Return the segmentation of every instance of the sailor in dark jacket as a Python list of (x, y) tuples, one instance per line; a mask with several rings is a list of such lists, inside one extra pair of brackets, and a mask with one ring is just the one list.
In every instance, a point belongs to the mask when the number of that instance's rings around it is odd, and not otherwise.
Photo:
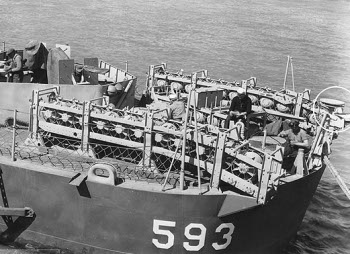
[(228, 116), (225, 121), (225, 128), (229, 128), (230, 122), (232, 119), (234, 122), (241, 121), (245, 124), (247, 116), (251, 113), (252, 109), (252, 102), (248, 95), (245, 93), (244, 89), (240, 88), (237, 91), (238, 95), (236, 96), (232, 99), (230, 107)]

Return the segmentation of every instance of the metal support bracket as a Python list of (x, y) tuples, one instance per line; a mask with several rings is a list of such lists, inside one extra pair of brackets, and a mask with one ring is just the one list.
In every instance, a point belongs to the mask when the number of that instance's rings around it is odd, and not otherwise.
[(225, 142), (227, 133), (225, 132), (220, 132), (218, 135), (218, 137), (216, 145), (216, 151), (214, 165), (212, 174), (211, 178), (211, 182), (210, 184), (211, 188), (215, 188), (218, 189), (219, 187), (221, 177), (222, 169), (222, 164), (224, 156), (225, 146)]

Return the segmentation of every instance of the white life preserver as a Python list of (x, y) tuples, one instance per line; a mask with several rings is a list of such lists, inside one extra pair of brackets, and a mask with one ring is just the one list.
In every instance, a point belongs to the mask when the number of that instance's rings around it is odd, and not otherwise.
[[(116, 170), (114, 166), (107, 164), (93, 164), (95, 165), (91, 166), (88, 172), (87, 182), (88, 181), (93, 182), (110, 185), (114, 186), (115, 184), (116, 174)], [(108, 177), (97, 175), (96, 172), (99, 169), (101, 169), (108, 172)]]

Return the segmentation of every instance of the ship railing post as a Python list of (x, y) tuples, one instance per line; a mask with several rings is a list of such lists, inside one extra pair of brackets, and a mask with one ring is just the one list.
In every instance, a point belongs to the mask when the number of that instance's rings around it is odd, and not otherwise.
[(274, 157), (269, 154), (265, 153), (263, 164), (260, 181), (260, 184), (257, 197), (257, 202), (260, 204), (265, 204), (266, 201), (270, 175), (273, 158)]
[(285, 175), (285, 171), (282, 167), (284, 151), (284, 147), (280, 146), (277, 146), (275, 151), (270, 154), (264, 152), (264, 160), (262, 164), (262, 168), (260, 177), (259, 182), (259, 187), (257, 197), (257, 202), (261, 204), (265, 204), (268, 198), (268, 194), (270, 190), (274, 189), (276, 192), (278, 187), (280, 178)]
[(219, 189), (219, 185), (221, 177), (223, 161), (224, 159), (224, 155), (225, 147), (227, 132), (219, 132), (216, 144), (216, 150), (212, 175), (211, 177), (210, 186), (212, 188)]
[(146, 88), (150, 93), (152, 88), (153, 90), (154, 80), (155, 71), (155, 67), (154, 65), (150, 65), (149, 68), (149, 72), (147, 81), (148, 81), (146, 85)]
[[(181, 160), (180, 179), (180, 189), (183, 190), (184, 190), (184, 186), (185, 184), (184, 179), (185, 165), (186, 149), (187, 129), (188, 121), (190, 110), (191, 98), (192, 92), (190, 92), (188, 96), (187, 103), (186, 113), (184, 126), (183, 131), (183, 136), (182, 153)], [(197, 73), (193, 73), (191, 76), (191, 91), (193, 86), (194, 87), (195, 87), (197, 82)]]
[(15, 108), (13, 118), (13, 129), (12, 146), (12, 152), (11, 157), (13, 162), (14, 161), (16, 160), (16, 156), (15, 155), (16, 151), (15, 149), (17, 145), (16, 142), (17, 130), (16, 126), (17, 122), (17, 111)]
[[(198, 186), (200, 194), (201, 192), (201, 175), (200, 164), (199, 149), (198, 132), (197, 115), (197, 108), (196, 99), (196, 95), (194, 94), (193, 97), (194, 116), (195, 125), (195, 129), (196, 149), (197, 167), (197, 171), (198, 177), (197, 176), (198, 182)], [(191, 93), (196, 93), (193, 86), (190, 92)], [(191, 118), (192, 120), (192, 117)]]
[(39, 118), (39, 92), (40, 91), (36, 90), (34, 92), (34, 99), (32, 103), (33, 120), (32, 124), (33, 124), (32, 128), (32, 132), (35, 133), (36, 136), (38, 132)]
[(28, 137), (25, 141), (26, 146), (27, 145), (31, 145), (44, 147), (45, 145), (41, 136), (39, 132), (39, 125), (40, 121), (39, 120), (40, 104), (42, 93), (43, 91), (52, 90), (52, 88), (47, 88), (49, 89), (37, 90), (33, 90), (32, 92), (31, 101), (30, 99), (31, 105), (29, 111), (29, 125), (28, 129), (29, 133)]
[(320, 157), (319, 151), (315, 151), (318, 150), (320, 150), (321, 143), (323, 147), (323, 139), (325, 132), (325, 130), (323, 129), (329, 118), (328, 114), (324, 114), (320, 124), (321, 125), (317, 126), (316, 134), (314, 139), (308, 156), (307, 161), (308, 170), (311, 170), (315, 163), (315, 155), (317, 155), (317, 153)]
[(81, 147), (81, 151), (89, 153), (89, 144), (90, 128), (89, 124), (90, 120), (91, 102), (84, 101), (83, 105), (82, 114), (82, 128)]
[(30, 99), (31, 104), (29, 110), (29, 125), (28, 130), (31, 132), (33, 132), (33, 112), (34, 96), (34, 92), (32, 89), (31, 97), (31, 101)]
[(154, 123), (153, 122), (153, 118), (154, 114), (152, 112), (148, 112), (145, 120), (144, 135), (144, 144), (142, 164), (143, 168), (147, 167), (147, 168), (151, 167), (152, 163), (152, 137), (154, 136), (152, 132), (153, 132), (153, 127)]

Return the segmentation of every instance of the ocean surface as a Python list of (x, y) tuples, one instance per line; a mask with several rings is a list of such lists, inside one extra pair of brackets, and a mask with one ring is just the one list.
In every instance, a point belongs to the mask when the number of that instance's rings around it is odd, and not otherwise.
[[(167, 62), (169, 68), (176, 70), (183, 69), (188, 72), (207, 69), (209, 76), (231, 81), (257, 77), (259, 85), (282, 89), (288, 54), (292, 57), (293, 69), (296, 91), (302, 92), (305, 88), (311, 89), (313, 99), (320, 92), (332, 86), (340, 86), (345, 89), (333, 88), (326, 91), (328, 97), (340, 99), (350, 104), (350, 57), (350, 0), (266, 0), (262, 1), (240, 0), (179, 0), (175, 1), (165, 0), (32, 0), (0, 0), (0, 41), (6, 41), (6, 47), (22, 48), (30, 40), (37, 40), (47, 43), (47, 47), (52, 47), (57, 43), (71, 45), (72, 58), (82, 62), (83, 57), (98, 57), (116, 66), (123, 68), (128, 60), (129, 71), (138, 77), (138, 92), (142, 91), (149, 65)], [(342, 192), (330, 172), (326, 170), (298, 233), (283, 253), (309, 253), (340, 254), (350, 253), (350, 202)], [(344, 181), (350, 186), (350, 131), (342, 133), (334, 143), (331, 159)], [(287, 87), (292, 87), (290, 74), (287, 81)]]

